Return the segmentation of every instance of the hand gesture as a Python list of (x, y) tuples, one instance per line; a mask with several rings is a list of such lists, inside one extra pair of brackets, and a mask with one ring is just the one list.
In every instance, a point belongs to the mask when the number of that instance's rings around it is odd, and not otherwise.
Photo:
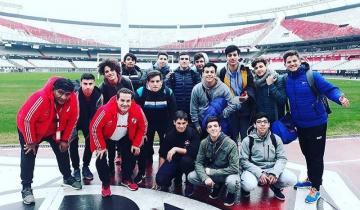
[(210, 177), (205, 180), (205, 185), (211, 188), (213, 188), (215, 184), (211, 178)]
[(170, 150), (169, 151), (167, 154), (167, 161), (170, 162), (171, 162), (174, 154), (176, 154), (176, 148), (173, 148)]
[(275, 175), (271, 174), (268, 176), (269, 184), (270, 185), (275, 184), (277, 181), (277, 177)]
[(36, 146), (38, 145), (34, 143), (29, 143), (31, 144), (25, 144), (24, 147), (25, 154), (27, 154), (31, 152), (35, 155), (36, 155), (37, 151)]
[(268, 86), (269, 86), (274, 83), (277, 79), (274, 75), (270, 75), (266, 78), (266, 82)]
[(262, 173), (260, 177), (259, 176), (259, 181), (260, 185), (266, 185), (268, 182), (268, 178), (266, 174), (267, 173)]
[(131, 153), (135, 155), (133, 156), (138, 156), (140, 153), (140, 148), (135, 146), (131, 146)]
[(350, 103), (348, 99), (344, 96), (340, 96), (339, 100), (342, 106), (345, 107), (349, 107)]
[(106, 149), (102, 149), (104, 150), (96, 150), (96, 158), (102, 159), (105, 153), (106, 153)]
[(69, 146), (68, 142), (60, 141), (59, 144), (59, 148), (61, 152), (64, 152), (68, 150)]

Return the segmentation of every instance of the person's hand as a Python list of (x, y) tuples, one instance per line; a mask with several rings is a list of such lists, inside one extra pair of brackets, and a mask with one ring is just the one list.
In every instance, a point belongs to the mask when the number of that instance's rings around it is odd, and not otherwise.
[(268, 178), (266, 174), (267, 173), (262, 173), (260, 177), (259, 176), (259, 181), (260, 185), (266, 185), (268, 182)]
[(247, 91), (245, 91), (242, 93), (241, 94), (239, 98), (240, 102), (243, 103), (243, 102), (247, 101), (249, 96), (248, 97)]
[(170, 150), (169, 151), (167, 154), (167, 161), (170, 162), (171, 162), (174, 154), (176, 154), (176, 148), (173, 148)]
[(32, 152), (35, 156), (37, 152), (36, 145), (38, 144), (32, 143), (28, 144), (25, 144), (24, 147), (25, 154), (27, 154), (31, 152)]
[(135, 146), (131, 146), (131, 153), (135, 155), (136, 156), (138, 156), (140, 153), (140, 148)]
[(210, 168), (205, 168), (205, 173), (208, 175), (210, 175)]
[(215, 184), (211, 178), (210, 177), (206, 179), (204, 183), (205, 183), (205, 185), (211, 188), (213, 188)]
[(344, 96), (340, 96), (339, 100), (342, 106), (345, 107), (349, 107), (350, 103), (348, 99)]
[(271, 174), (269, 175), (268, 176), (269, 185), (275, 184), (277, 181), (277, 177), (275, 175)]
[(64, 152), (68, 150), (69, 146), (68, 142), (60, 141), (59, 144), (59, 148), (61, 152)]
[(102, 159), (105, 153), (106, 153), (106, 149), (102, 149), (104, 150), (96, 150), (96, 158)]
[(200, 136), (202, 132), (201, 126), (197, 126), (196, 129), (198, 132)]
[(169, 79), (174, 72), (172, 71), (169, 72), (169, 73), (164, 76), (166, 77), (164, 78)]
[(269, 86), (274, 83), (277, 79), (275, 76), (276, 75), (270, 75), (266, 78), (266, 82), (268, 86)]

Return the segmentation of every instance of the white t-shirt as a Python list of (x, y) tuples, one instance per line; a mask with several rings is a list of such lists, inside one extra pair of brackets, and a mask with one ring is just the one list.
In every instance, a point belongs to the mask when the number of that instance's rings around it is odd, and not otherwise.
[(117, 117), (118, 117), (116, 129), (115, 128), (114, 132), (110, 138), (111, 140), (118, 141), (122, 138), (127, 134), (128, 126), (128, 113), (122, 115), (118, 113), (117, 112)]

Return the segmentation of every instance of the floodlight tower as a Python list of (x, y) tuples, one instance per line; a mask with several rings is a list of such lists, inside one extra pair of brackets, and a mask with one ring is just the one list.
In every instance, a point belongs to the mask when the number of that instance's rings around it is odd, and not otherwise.
[(121, 40), (121, 57), (120, 59), (124, 57), (125, 54), (129, 52), (129, 44), (128, 31), (129, 27), (128, 18), (128, 0), (122, 0), (121, 9), (121, 22), (120, 20), (121, 26), (121, 30), (120, 28), (121, 34), (120, 32)]

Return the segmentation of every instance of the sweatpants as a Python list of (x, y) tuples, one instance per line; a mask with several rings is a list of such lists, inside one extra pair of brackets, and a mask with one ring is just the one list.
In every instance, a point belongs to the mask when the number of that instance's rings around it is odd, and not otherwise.
[(323, 124), (323, 125), (306, 128), (298, 128), (297, 130), (299, 141), (300, 147), (302, 152), (305, 157), (307, 168), (307, 174), (309, 179), (312, 183), (312, 187), (316, 188), (318, 190), (320, 189), (320, 185), (322, 185), (322, 179), (324, 168), (324, 160), (323, 160), (325, 149), (327, 124)]
[[(24, 145), (26, 144), (23, 136), (22, 134), (18, 129), (20, 147), (21, 149), (21, 161), (20, 166), (21, 170), (20, 175), (21, 179), (21, 183), (23, 186), (23, 188), (30, 187), (33, 181), (33, 174), (35, 165), (35, 161), (36, 155), (35, 155), (31, 152), (25, 154)], [(50, 145), (56, 157), (59, 169), (64, 179), (68, 179), (71, 175), (70, 163), (69, 154), (68, 150), (61, 152), (59, 148), (59, 145), (53, 140), (51, 136), (43, 138), (39, 144), (44, 141), (47, 141)], [(36, 151), (37, 151), (39, 146), (37, 144)]]
[[(70, 150), (70, 157), (73, 169), (79, 169), (80, 164), (80, 160), (78, 148), (79, 138), (77, 129), (74, 129), (71, 140), (70, 147), (69, 152)], [(90, 163), (92, 155), (90, 148), (90, 137), (88, 132), (86, 131), (82, 131), (85, 139), (85, 146), (83, 156), (83, 167), (88, 167)]]
[[(232, 175), (224, 176), (210, 176), (211, 179), (217, 184), (221, 185), (225, 184), (226, 188), (228, 193), (233, 193), (233, 194), (237, 193), (237, 190), (240, 189), (240, 178), (239, 174), (230, 174)], [(199, 186), (206, 186), (205, 184), (200, 178), (197, 174), (196, 171), (191, 171), (188, 176), (188, 180), (191, 184)]]
[[(297, 181), (297, 176), (292, 172), (286, 169), (284, 169), (284, 170), (279, 176), (277, 182), (273, 185), (277, 188), (281, 189), (286, 187), (295, 185), (295, 184)], [(249, 192), (255, 189), (258, 185), (259, 181), (257, 177), (252, 173), (248, 171), (243, 171), (243, 173), (241, 175), (241, 185), (242, 189), (248, 192)]]
[(194, 159), (187, 155), (185, 155), (178, 160), (169, 162), (166, 160), (163, 164), (159, 169), (156, 175), (156, 182), (158, 186), (165, 187), (170, 187), (172, 179), (177, 178), (181, 180), (182, 175), (185, 174), (187, 178), (187, 176), (190, 172), (194, 170)]

